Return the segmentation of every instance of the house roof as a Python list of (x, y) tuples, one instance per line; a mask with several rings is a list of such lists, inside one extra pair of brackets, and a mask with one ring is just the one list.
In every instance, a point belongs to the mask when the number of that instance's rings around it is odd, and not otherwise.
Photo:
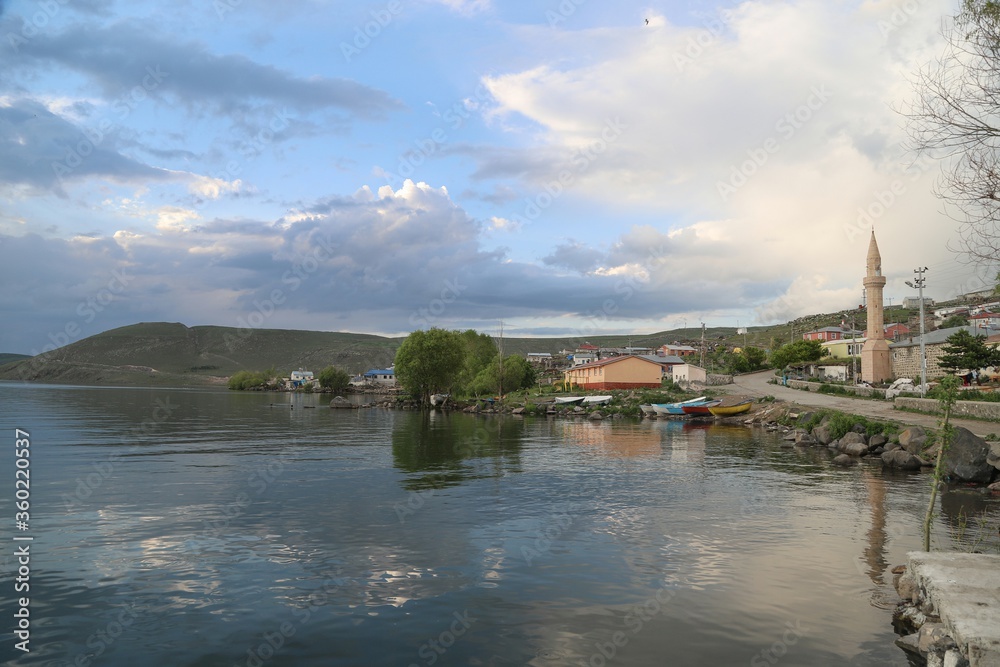
[(666, 344), (662, 346), (662, 347), (674, 350), (693, 351), (697, 351), (697, 348), (690, 346), (684, 345), (680, 345)]
[(626, 355), (624, 356), (611, 357), (588, 363), (576, 366), (569, 370), (575, 371), (580, 369), (601, 367), (620, 362), (632, 358), (638, 359), (649, 363), (653, 363), (660, 365), (661, 362), (656, 361), (656, 362), (642, 356), (636, 355)]
[(531, 352), (530, 352), (526, 355), (530, 357), (532, 356), (539, 357), (552, 357), (551, 353), (543, 352), (545, 353)]
[(634, 355), (652, 362), (663, 365), (669, 365), (682, 364), (686, 363), (683, 359), (677, 356), (671, 355), (660, 356), (656, 355)]
[[(942, 344), (949, 337), (960, 330), (964, 330), (973, 335), (984, 335), (989, 336), (998, 332), (997, 330), (987, 328), (968, 326), (963, 326), (944, 329), (940, 329), (924, 334), (924, 345)], [(895, 343), (890, 344), (890, 348), (899, 348), (917, 346), (920, 344), (920, 335), (910, 337)]]
[(365, 376), (382, 375), (394, 375), (394, 369), (373, 369), (368, 371), (364, 374)]
[(595, 351), (599, 349), (598, 346), (593, 345), (589, 344), (580, 344), (577, 349), (582, 350), (595, 350)]
[(832, 332), (843, 333), (849, 333), (851, 330), (846, 330), (841, 327), (836, 327), (830, 326), (817, 329), (807, 332), (808, 333)]

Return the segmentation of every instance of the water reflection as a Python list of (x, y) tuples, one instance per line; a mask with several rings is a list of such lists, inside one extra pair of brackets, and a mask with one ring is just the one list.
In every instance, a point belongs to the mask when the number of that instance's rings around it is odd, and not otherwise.
[(867, 490), (867, 502), (870, 508), (871, 524), (867, 534), (867, 541), (864, 553), (864, 558), (868, 568), (867, 573), (872, 582), (878, 586), (884, 585), (884, 573), (887, 567), (886, 556), (886, 481), (883, 477), (874, 475), (870, 470), (866, 469), (862, 471), (862, 479)]
[(973, 551), (985, 553), (1000, 553), (1000, 498), (988, 495), (978, 488), (951, 487), (942, 489), (940, 496), (940, 509), (948, 524), (950, 537), (953, 547), (963, 551)]
[(408, 490), (451, 487), (471, 479), (500, 476), (520, 469), (520, 452), (526, 423), (522, 419), (503, 416), (481, 417), (432, 411), (407, 413), (393, 428), (391, 437), (393, 460), (395, 467), (408, 473), (429, 473), (421, 475), (410, 475), (400, 482)]

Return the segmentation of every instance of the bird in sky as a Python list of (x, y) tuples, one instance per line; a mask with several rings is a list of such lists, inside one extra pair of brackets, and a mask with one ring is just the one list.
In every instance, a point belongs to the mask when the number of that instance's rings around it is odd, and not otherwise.
[(649, 23), (649, 19), (647, 19), (649, 18), (645, 19), (645, 24), (648, 25)]

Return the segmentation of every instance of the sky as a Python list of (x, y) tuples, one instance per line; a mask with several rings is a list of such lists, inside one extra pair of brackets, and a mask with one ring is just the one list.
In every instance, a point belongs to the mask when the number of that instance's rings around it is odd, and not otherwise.
[(513, 336), (641, 334), (683, 327), (764, 325), (860, 305), (868, 242), (873, 227), (881, 250), (887, 304), (917, 294), (904, 283), (926, 265), (926, 295), (939, 300), (991, 285), (995, 269), (965, 264), (956, 252), (956, 227), (932, 193), (941, 165), (908, 150), (904, 114), (915, 72), (942, 51), (942, 22), (956, 10), (957, 0), (682, 2), (513, 1), (481, 0), (118, 2), (114, 0), (0, 0), (0, 314), (0, 352), (37, 353), (116, 327), (143, 321), (403, 335), (421, 327), (470, 328)]

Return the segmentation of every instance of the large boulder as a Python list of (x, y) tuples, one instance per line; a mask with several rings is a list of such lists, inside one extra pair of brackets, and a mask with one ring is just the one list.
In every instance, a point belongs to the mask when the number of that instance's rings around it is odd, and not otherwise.
[(899, 443), (902, 448), (911, 454), (919, 454), (922, 450), (926, 442), (927, 437), (926, 432), (923, 427), (915, 426), (906, 429), (899, 434)]
[(1000, 469), (1000, 441), (989, 442), (990, 451), (987, 456), (987, 463), (988, 463), (995, 468)]
[(880, 447), (885, 445), (888, 441), (887, 437), (882, 434), (877, 434), (868, 439), (870, 440), (868, 442), (870, 448)]
[(825, 446), (830, 444), (833, 439), (830, 427), (824, 424), (822, 424), (813, 428), (812, 433), (813, 438), (820, 444)]
[(964, 427), (958, 427), (954, 429), (952, 440), (944, 454), (943, 471), (947, 479), (951, 481), (969, 482), (985, 484), (990, 482), (996, 469), (986, 461), (991, 450), (987, 442)]
[(852, 431), (845, 434), (840, 440), (841, 445), (852, 444), (859, 444), (867, 446), (867, 440), (864, 434)]
[(853, 457), (861, 457), (868, 453), (868, 448), (866, 444), (855, 442), (845, 442), (842, 439), (839, 449), (843, 453)]
[(843, 467), (847, 467), (857, 464), (856, 460), (849, 455), (845, 453), (846, 454), (840, 454), (833, 458), (831, 464)]
[(350, 409), (354, 407), (354, 404), (347, 399), (342, 396), (337, 396), (330, 401), (330, 408), (338, 409)]
[(903, 449), (897, 449), (884, 452), (881, 456), (884, 466), (891, 468), (902, 470), (919, 470), (921, 467), (920, 459), (913, 455)]

